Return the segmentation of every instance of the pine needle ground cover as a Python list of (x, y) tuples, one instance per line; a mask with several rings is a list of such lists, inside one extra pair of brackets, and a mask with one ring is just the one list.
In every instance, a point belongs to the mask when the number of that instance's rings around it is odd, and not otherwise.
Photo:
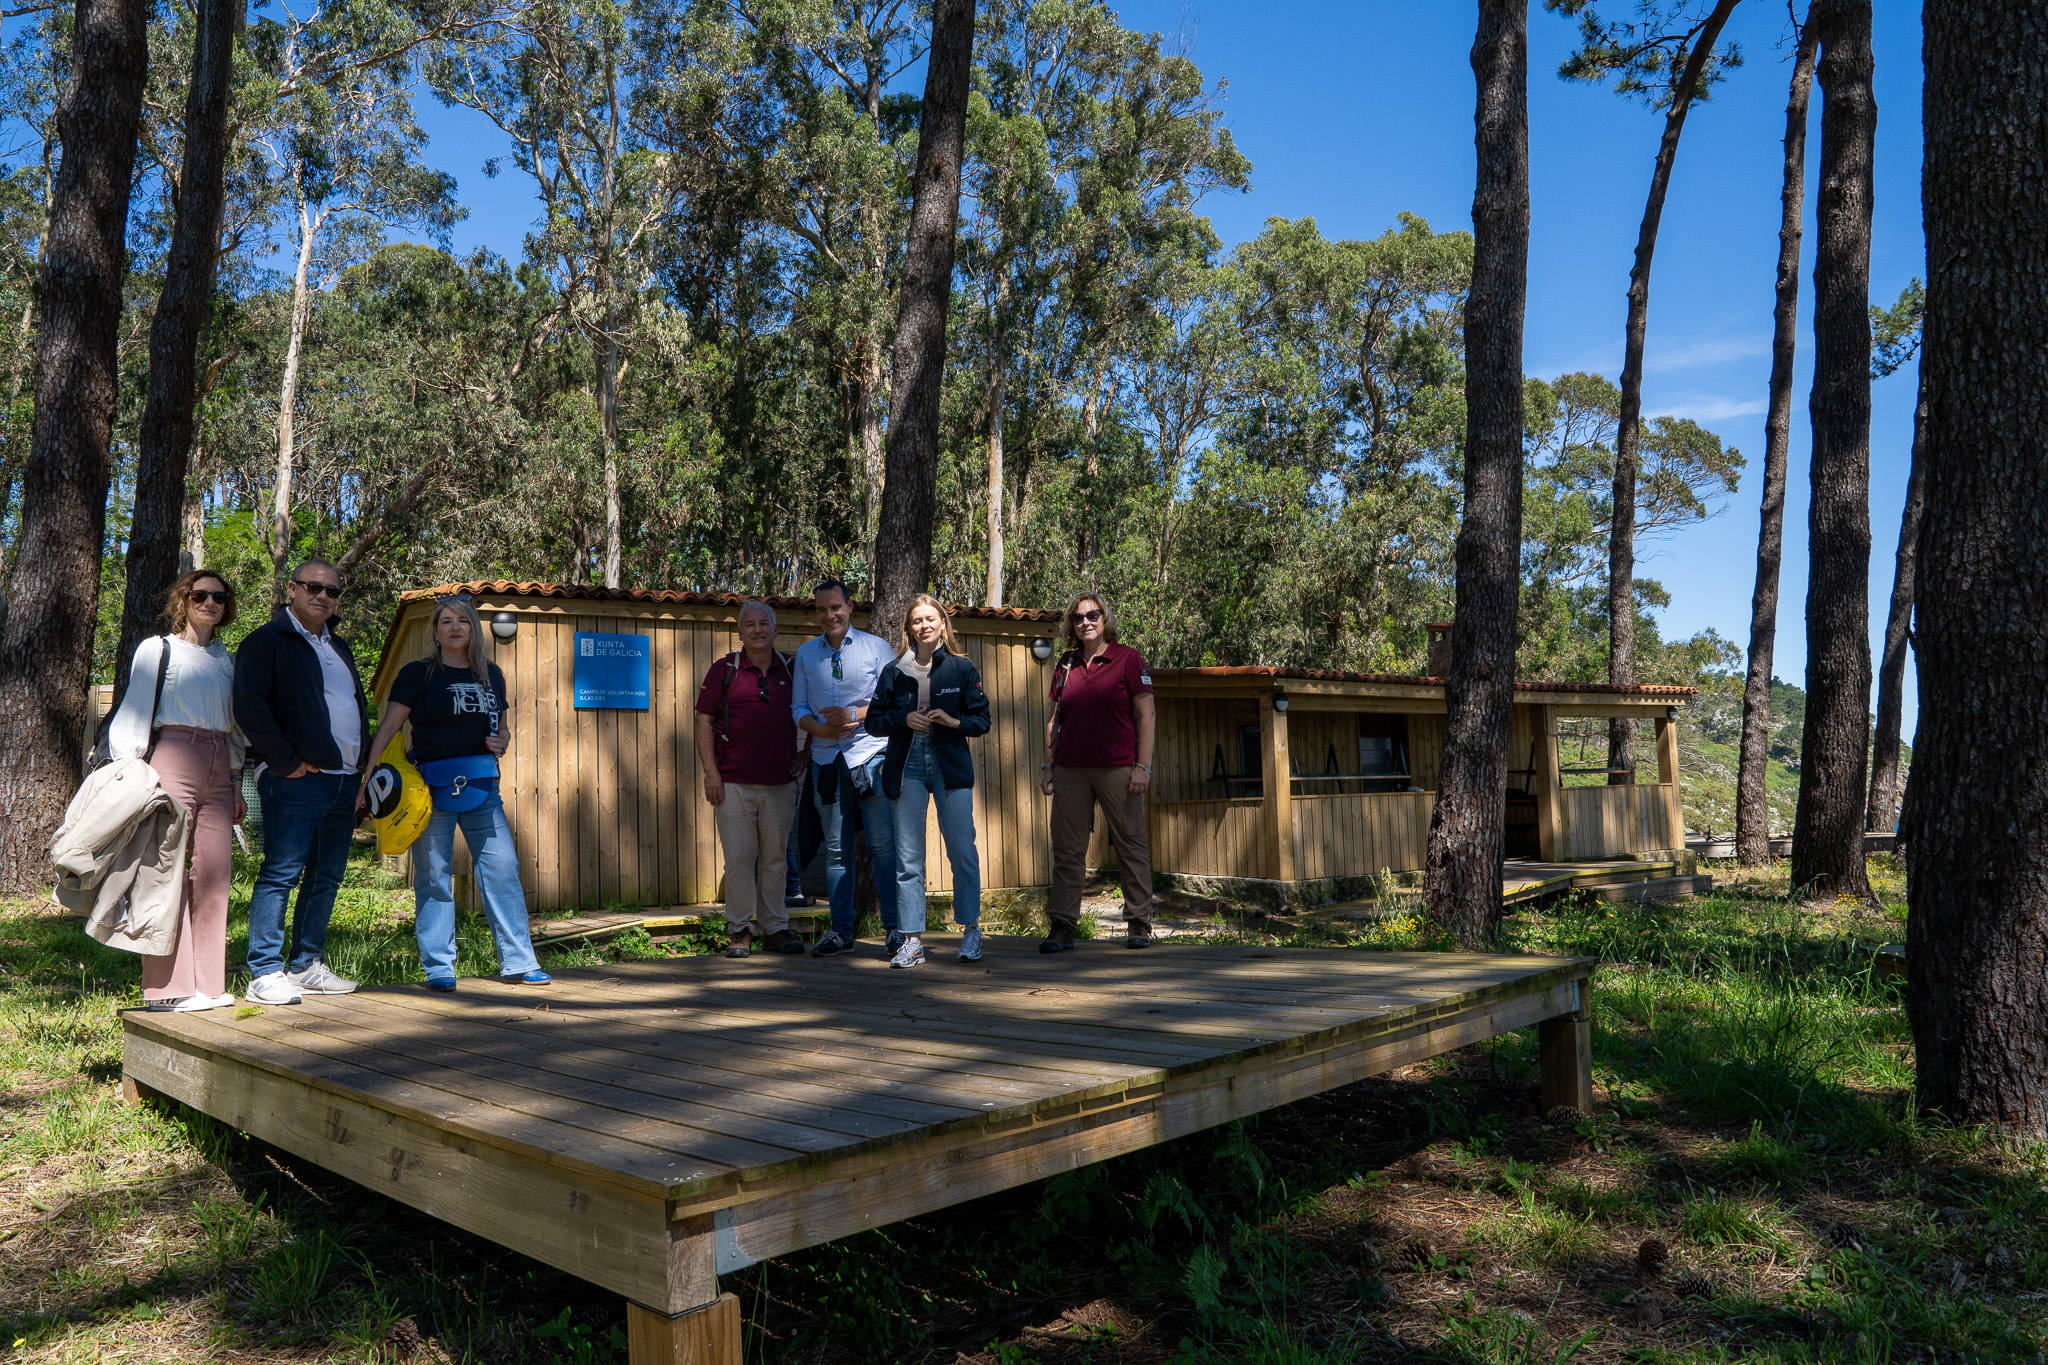
[[(2048, 1153), (1914, 1118), (1910, 1038), (1895, 987), (1871, 976), (1867, 948), (1903, 939), (1902, 881), (1888, 859), (1872, 860), (1883, 906), (1798, 903), (1768, 876), (1672, 906), (1548, 905), (1511, 923), (1511, 947), (1596, 955), (1596, 1114), (1536, 1115), (1533, 1029), (1173, 1144), (728, 1276), (747, 1308), (749, 1362), (1256, 1362), (1291, 1365), (1378, 1361), (2039, 1361), (2048, 1336)], [(0, 1351), (19, 1361), (325, 1361), (624, 1362), (622, 1304), (613, 1296), (426, 1218), (176, 1106), (132, 1108), (120, 1103), (117, 1008), (137, 999), (136, 959), (99, 947), (38, 904), (0, 906)], [(414, 979), (409, 895), (364, 861), (350, 871), (331, 941), (335, 966), (372, 983)], [(1412, 919), (1344, 929), (1295, 927), (1215, 908), (1183, 941), (1260, 939), (1360, 952), (1432, 946)], [(547, 954), (548, 966), (708, 950), (696, 937), (660, 943), (639, 935)], [(461, 971), (490, 970), (488, 931), (463, 921)]]

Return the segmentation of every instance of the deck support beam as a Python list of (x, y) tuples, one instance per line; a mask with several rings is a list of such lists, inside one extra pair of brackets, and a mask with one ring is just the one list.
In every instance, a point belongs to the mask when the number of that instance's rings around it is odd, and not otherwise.
[(1292, 808), (1287, 715), (1274, 707), (1274, 693), (1262, 693), (1259, 702), (1263, 797), (1261, 831), (1267, 877), (1284, 882), (1296, 881), (1296, 854)]
[(738, 1297), (728, 1291), (709, 1304), (674, 1316), (627, 1301), (628, 1365), (742, 1365), (742, 1321)]
[(1590, 977), (1577, 981), (1578, 1007), (1574, 1012), (1543, 1021), (1539, 1026), (1540, 1108), (1546, 1117), (1561, 1106), (1589, 1116), (1595, 1110), (1591, 1072), (1591, 1046)]
[(1534, 708), (1532, 728), (1536, 737), (1535, 773), (1533, 778), (1540, 860), (1546, 863), (1563, 861), (1560, 834), (1561, 779), (1558, 756), (1558, 713), (1556, 708), (1548, 705)]

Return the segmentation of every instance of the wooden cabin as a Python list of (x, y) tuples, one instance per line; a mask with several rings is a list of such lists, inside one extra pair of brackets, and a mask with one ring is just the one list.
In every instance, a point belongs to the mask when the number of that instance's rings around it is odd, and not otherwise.
[[(434, 599), (467, 592), (487, 626), (502, 612), (516, 628), (494, 651), (511, 693), (513, 736), (502, 785), (530, 910), (693, 905), (720, 900), (722, 865), (710, 807), (703, 802), (692, 715), (697, 690), (710, 664), (737, 646), (738, 595), (491, 581), (443, 586), (404, 594), (370, 684), (380, 698), (402, 665), (427, 653)], [(1376, 872), (1420, 869), (1443, 737), (1443, 684), (1439, 679), (1258, 667), (1153, 670), (1159, 714), (1149, 823), (1154, 871), (1164, 878), (1268, 900), (1316, 903), (1356, 893)], [(1690, 688), (1518, 683), (1512, 717), (1509, 854), (1555, 862), (1683, 853), (1674, 710), (1694, 693)], [(1059, 614), (1030, 608), (955, 608), (955, 632), (980, 671), (995, 715), (991, 734), (976, 743), (976, 820), (985, 889), (1040, 893), (1050, 881), (1049, 802), (1036, 788)], [(1592, 775), (1560, 769), (1555, 735), (1560, 717), (1628, 715), (1655, 722), (1659, 783), (1611, 787)], [(578, 698), (580, 644), (601, 636), (637, 669), (621, 695)], [(768, 599), (779, 618), (778, 648), (788, 652), (815, 633), (809, 599)], [(951, 889), (935, 818), (927, 828), (929, 889)]]

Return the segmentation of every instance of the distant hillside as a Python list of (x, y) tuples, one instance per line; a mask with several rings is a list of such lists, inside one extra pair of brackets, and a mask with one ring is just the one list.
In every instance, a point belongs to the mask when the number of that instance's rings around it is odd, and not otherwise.
[[(1703, 678), (1701, 694), (1693, 704), (1681, 710), (1681, 781), (1687, 829), (1733, 832), (1736, 822), (1736, 792), (1742, 725), (1742, 679), (1736, 675)], [(1771, 742), (1765, 772), (1766, 798), (1772, 834), (1791, 834), (1797, 799), (1800, 744), (1806, 696), (1802, 689), (1774, 678), (1771, 684)], [(1911, 768), (1911, 747), (1902, 745), (1901, 768)]]

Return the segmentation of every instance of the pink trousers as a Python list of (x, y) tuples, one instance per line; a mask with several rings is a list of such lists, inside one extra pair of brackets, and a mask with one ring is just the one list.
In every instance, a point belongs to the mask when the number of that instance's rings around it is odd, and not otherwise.
[(232, 831), (235, 795), (230, 777), (228, 737), (224, 733), (171, 725), (164, 727), (149, 761), (163, 787), (185, 807), (189, 824), (190, 870), (185, 886), (177, 943), (169, 956), (144, 955), (142, 981), (145, 1000), (225, 995), (225, 955), (232, 863)]

